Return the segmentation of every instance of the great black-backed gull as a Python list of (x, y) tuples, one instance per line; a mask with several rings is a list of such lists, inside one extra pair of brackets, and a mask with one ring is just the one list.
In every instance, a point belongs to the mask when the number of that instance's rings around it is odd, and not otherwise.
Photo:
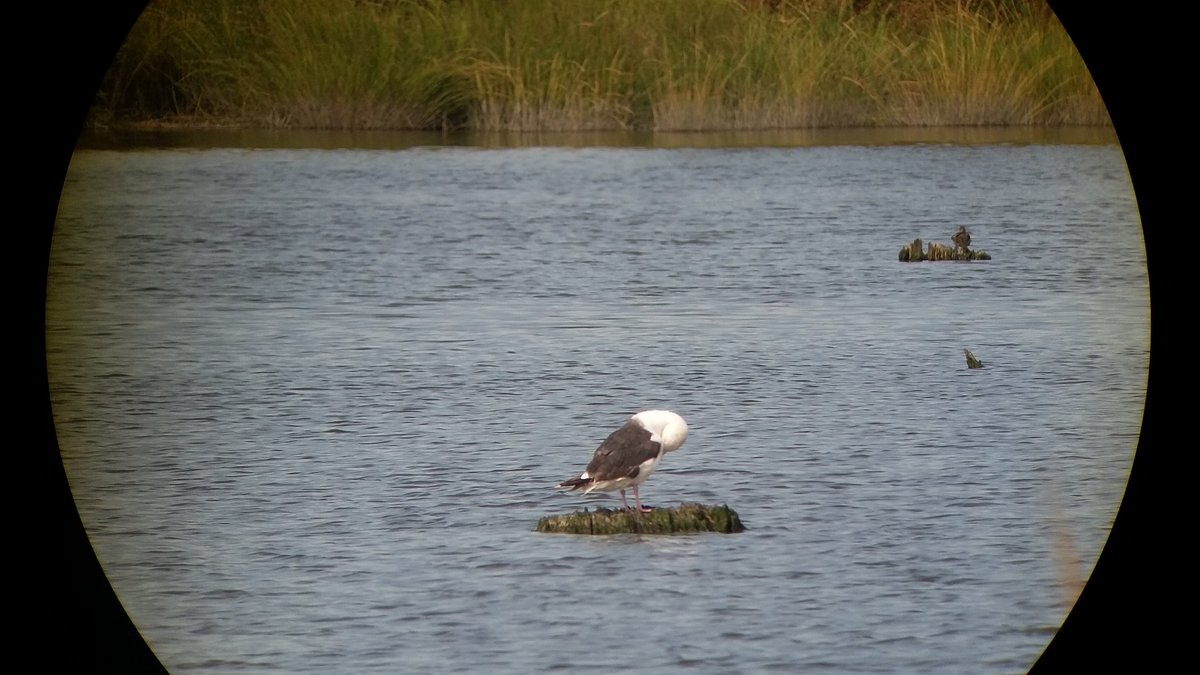
[(596, 450), (591, 461), (579, 476), (562, 482), (556, 487), (569, 490), (582, 490), (585, 494), (595, 491), (619, 491), (624, 509), (629, 509), (625, 493), (626, 489), (632, 488), (637, 510), (641, 512), (651, 511), (640, 504), (639, 487), (655, 470), (664, 454), (678, 449), (687, 439), (688, 429), (686, 421), (679, 414), (664, 410), (648, 410), (633, 415), (623, 426), (612, 433)]

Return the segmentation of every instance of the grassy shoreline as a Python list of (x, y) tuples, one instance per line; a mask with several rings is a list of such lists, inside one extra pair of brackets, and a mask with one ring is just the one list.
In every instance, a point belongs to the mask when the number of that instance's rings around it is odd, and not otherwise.
[(88, 123), (91, 128), (227, 128), (373, 130), (466, 130), (480, 132), (644, 130), (657, 132), (884, 127), (986, 126), (1108, 126), (1107, 111), (1079, 55), (1054, 15), (1038, 0), (658, 0), (260, 0), (255, 2), (159, 0), (150, 4), (118, 54), (96, 98)]

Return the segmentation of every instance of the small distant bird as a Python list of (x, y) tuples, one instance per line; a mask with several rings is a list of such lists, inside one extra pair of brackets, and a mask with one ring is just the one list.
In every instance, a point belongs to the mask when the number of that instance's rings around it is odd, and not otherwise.
[(967, 361), (968, 368), (971, 369), (982, 368), (982, 363), (970, 350), (964, 349), (964, 353)]
[(959, 226), (958, 230), (950, 237), (958, 249), (968, 250), (971, 240), (971, 236), (964, 226)]
[(626, 498), (626, 489), (633, 488), (637, 512), (650, 512), (650, 508), (641, 506), (639, 487), (654, 472), (664, 454), (678, 449), (687, 439), (688, 425), (680, 415), (667, 410), (648, 410), (632, 415), (624, 425), (609, 435), (596, 450), (591, 461), (579, 476), (562, 482), (556, 487), (568, 490), (582, 490), (585, 494), (595, 491), (619, 491), (623, 507), (630, 511)]

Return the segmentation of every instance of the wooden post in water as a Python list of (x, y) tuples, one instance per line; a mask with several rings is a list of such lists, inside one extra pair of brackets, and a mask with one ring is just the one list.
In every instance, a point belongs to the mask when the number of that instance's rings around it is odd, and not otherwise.
[(603, 508), (592, 511), (585, 510), (571, 514), (543, 517), (537, 524), (536, 531), (545, 533), (586, 534), (596, 535), (634, 533), (639, 534), (674, 534), (707, 532), (724, 533), (737, 533), (745, 530), (737, 513), (725, 505), (706, 505), (695, 503), (683, 503), (673, 508), (656, 508), (647, 513)]
[(921, 239), (917, 238), (911, 243), (902, 247), (899, 254), (899, 261), (904, 262), (919, 262), (924, 260), (923, 244)]

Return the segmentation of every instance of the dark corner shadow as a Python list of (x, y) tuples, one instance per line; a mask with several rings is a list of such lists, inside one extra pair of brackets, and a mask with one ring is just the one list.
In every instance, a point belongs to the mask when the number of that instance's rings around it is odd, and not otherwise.
[[(45, 286), (50, 239), (62, 182), (90, 100), (116, 48), (145, 3), (121, 0), (111, 3), (78, 3), (69, 8), (45, 4), (13, 23), (26, 37), (24, 76), (13, 98), (25, 106), (12, 106), (25, 118), (11, 131), (18, 137), (16, 201), (19, 207), (9, 231), (16, 231), (19, 262), (16, 309), (17, 348), (10, 348), (10, 362), (17, 374), (11, 415), (18, 421), (17, 468), (8, 474), (19, 487), (14, 513), (22, 537), (10, 549), (18, 564), (8, 583), (21, 599), (13, 618), (25, 634), (9, 641), (19, 646), (15, 660), (37, 663), (46, 671), (139, 673), (165, 671), (123, 609), (92, 551), (69, 491), (54, 432), (46, 373), (44, 329)], [(1173, 333), (1176, 286), (1163, 266), (1172, 242), (1166, 234), (1176, 217), (1168, 166), (1162, 162), (1166, 125), (1175, 124), (1178, 111), (1162, 110), (1171, 95), (1156, 88), (1153, 76), (1160, 68), (1179, 67), (1165, 59), (1167, 38), (1160, 29), (1182, 18), (1144, 4), (1121, 4), (1119, 9), (1091, 2), (1052, 0), (1051, 5), (1079, 47), (1108, 105), (1131, 172), (1144, 229), (1152, 296), (1152, 363), (1138, 452), (1116, 523), (1092, 576), (1071, 613), (1036, 665), (1033, 673), (1086, 672), (1091, 665), (1170, 663), (1183, 654), (1172, 606), (1190, 595), (1192, 582), (1180, 577), (1181, 540), (1191, 533), (1178, 527), (1177, 494), (1167, 486), (1180, 470), (1177, 456), (1189, 443), (1174, 438), (1174, 384), (1182, 381), (1168, 340)], [(1186, 78), (1173, 78), (1175, 93)]]
[(1167, 55), (1168, 26), (1179, 17), (1144, 6), (1053, 0), (1049, 3), (1084, 57), (1109, 110), (1129, 169), (1141, 217), (1151, 289), (1151, 359), (1144, 412), (1136, 456), (1115, 523), (1092, 574), (1070, 614), (1030, 672), (1037, 673), (1080, 672), (1148, 672), (1145, 667), (1174, 664), (1183, 654), (1181, 620), (1190, 613), (1192, 581), (1181, 576), (1183, 528), (1179, 486), (1180, 456), (1187, 443), (1175, 439), (1176, 384), (1182, 382), (1174, 342), (1180, 287), (1173, 282), (1173, 271), (1164, 267), (1177, 240), (1171, 229), (1180, 227), (1178, 193), (1171, 186), (1181, 181), (1170, 174), (1179, 170), (1165, 158), (1169, 133), (1181, 134), (1159, 104), (1165, 95), (1159, 84), (1170, 79), (1168, 71), (1177, 67)]
[(18, 87), (11, 100), (24, 102), (20, 110), (10, 106), (10, 131), (17, 139), (17, 154), (10, 168), (15, 174), (11, 195), (18, 206), (8, 228), (18, 239), (15, 313), (16, 347), (10, 347), (10, 363), (16, 373), (11, 413), (18, 422), (18, 442), (9, 454), (19, 465), (6, 476), (17, 488), (15, 516), (22, 538), (8, 549), (16, 570), (8, 575), (9, 590), (20, 599), (6, 633), (14, 650), (11, 660), (37, 671), (91, 673), (154, 673), (166, 671), (128, 617), (99, 565), (75, 508), (59, 453), (53, 422), (46, 371), (44, 318), (49, 248), (59, 195), (70, 157), (93, 96), (113, 55), (146, 2), (122, 0), (109, 3), (44, 4), (17, 11), (11, 27), (22, 36)]

